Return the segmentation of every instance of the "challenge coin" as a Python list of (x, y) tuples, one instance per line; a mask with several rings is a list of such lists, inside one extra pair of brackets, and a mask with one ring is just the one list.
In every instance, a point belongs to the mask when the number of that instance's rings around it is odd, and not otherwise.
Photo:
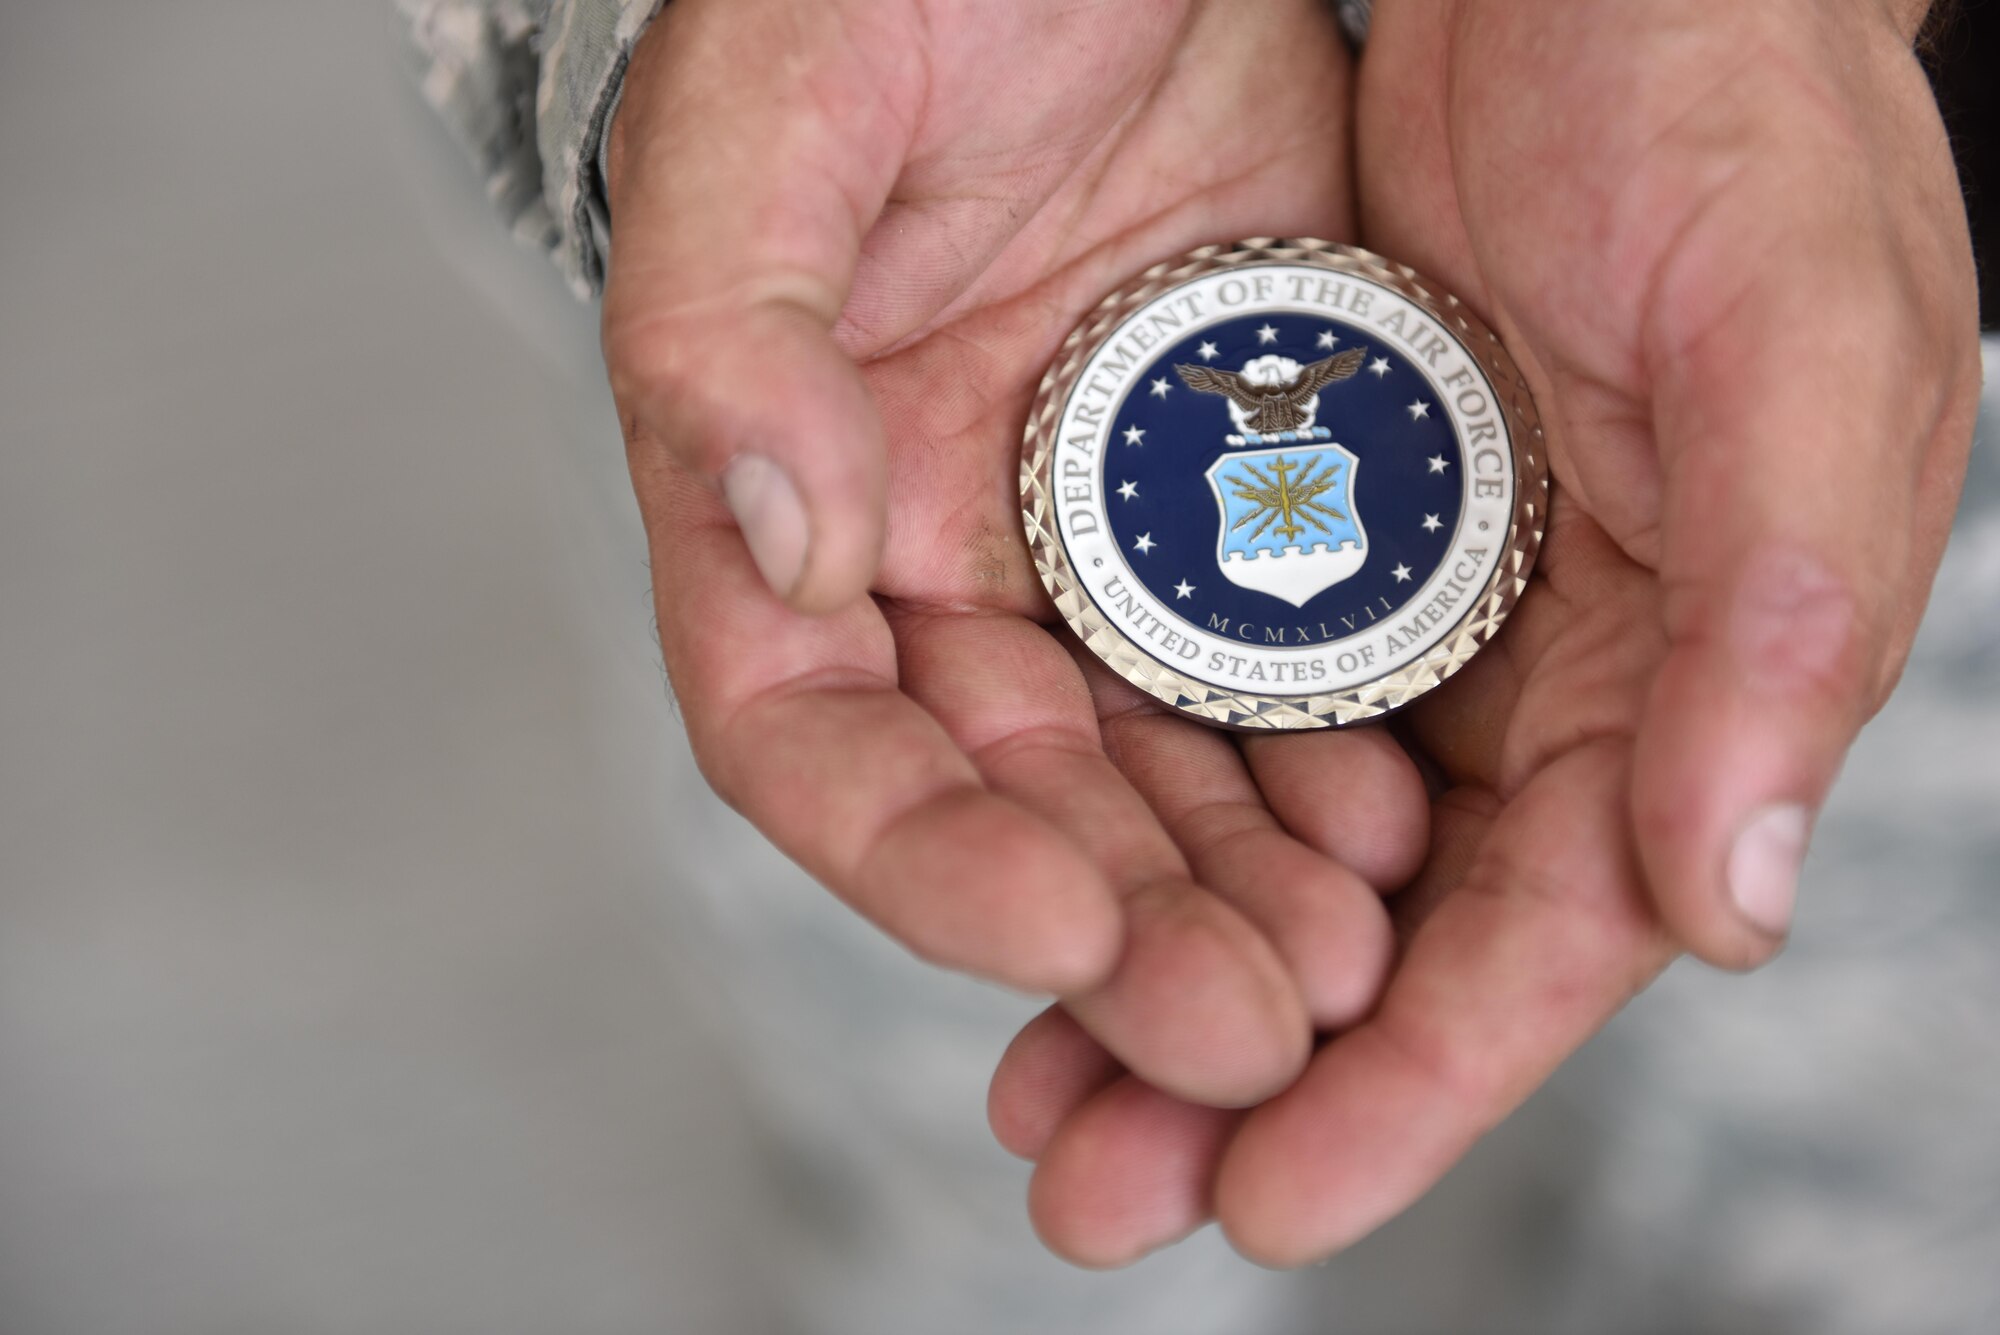
[(1496, 336), (1456, 299), (1411, 270), (1356, 248), (1318, 241), (1268, 239), (1202, 248), (1151, 269), (1106, 298), (1067, 339), (1041, 384), (1027, 426), (1022, 469), (1023, 517), (1039, 573), (1067, 626), (1117, 674), (1188, 715), (1241, 730), (1341, 726), (1383, 717), (1440, 686), (1496, 635), (1523, 590), (1545, 529), (1549, 490), (1540, 425), (1528, 387)]

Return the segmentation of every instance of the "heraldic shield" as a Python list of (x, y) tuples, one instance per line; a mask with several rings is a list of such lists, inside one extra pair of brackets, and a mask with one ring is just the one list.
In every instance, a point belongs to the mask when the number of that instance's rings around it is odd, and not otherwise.
[(1352, 502), (1357, 458), (1338, 443), (1224, 454), (1205, 473), (1221, 514), (1217, 559), (1220, 572), (1234, 584), (1279, 598), (1299, 607), (1324, 590), (1353, 576), (1366, 562), (1369, 539)]

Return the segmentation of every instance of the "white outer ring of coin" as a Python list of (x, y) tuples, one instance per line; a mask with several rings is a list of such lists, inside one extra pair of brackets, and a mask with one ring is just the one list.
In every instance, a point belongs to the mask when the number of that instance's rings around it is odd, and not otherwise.
[[(1410, 269), (1354, 247), (1307, 239), (1256, 239), (1229, 246), (1208, 246), (1156, 266), (1108, 296), (1066, 339), (1039, 387), (1025, 433), (1021, 478), (1023, 520), (1035, 563), (1057, 611), (1075, 634), (1118, 675), (1186, 714), (1213, 724), (1247, 730), (1315, 728), (1365, 722), (1404, 707), (1455, 674), (1497, 632), (1523, 591), (1544, 534), (1549, 494), (1543, 434), (1529, 387), (1496, 335), (1458, 301)], [(1326, 686), (1309, 694), (1273, 693), (1186, 672), (1149, 652), (1130, 627), (1109, 617), (1092, 590), (1127, 568), (1114, 546), (1089, 553), (1091, 579), (1084, 579), (1073, 562), (1054, 476), (1075, 394), (1091, 367), (1135, 318), (1162, 299), (1221, 272), (1271, 266), (1332, 271), (1385, 294), (1380, 319), (1397, 303), (1413, 308), (1462, 353), (1500, 423), (1512, 464), (1511, 490), (1487, 522), (1502, 528), (1465, 595), (1400, 653), (1357, 671), (1329, 672)], [(1477, 528), (1470, 477), (1451, 551), (1427, 584), (1388, 625), (1426, 606)], [(1277, 298), (1234, 307), (1213, 320), (1262, 311), (1324, 314), (1356, 325), (1369, 323), (1348, 312)], [(1383, 335), (1430, 378), (1439, 402), (1453, 416), (1462, 450), (1471, 453), (1464, 421), (1454, 408), (1454, 395), (1408, 343)], [(1262, 656), (1293, 663), (1316, 652), (1331, 660), (1363, 637), (1358, 635), (1311, 648), (1272, 649)]]

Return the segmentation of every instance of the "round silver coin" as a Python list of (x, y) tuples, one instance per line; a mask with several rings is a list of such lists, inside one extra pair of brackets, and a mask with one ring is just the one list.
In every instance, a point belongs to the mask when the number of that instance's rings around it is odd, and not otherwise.
[(1443, 683), (1496, 634), (1524, 588), (1545, 528), (1549, 490), (1540, 424), (1528, 387), (1497, 337), (1457, 300), (1409, 269), (1353, 247), (1311, 240), (1259, 240), (1199, 249), (1153, 268), (1111, 295), (1070, 335), (1043, 380), (1027, 425), (1022, 471), (1023, 518), (1039, 572), (1059, 612), (1080, 639), (1119, 675), (1195, 719), (1244, 730), (1335, 727), (1382, 717)]

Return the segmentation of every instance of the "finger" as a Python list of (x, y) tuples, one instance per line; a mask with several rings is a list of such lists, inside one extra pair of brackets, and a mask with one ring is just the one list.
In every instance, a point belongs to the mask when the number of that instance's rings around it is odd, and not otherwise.
[(1038, 1159), (1060, 1123), (1099, 1090), (1122, 1074), (1122, 1068), (1103, 1046), (1059, 1005), (1048, 1008), (1025, 1026), (1002, 1055), (989, 1087), (988, 1120), (998, 1142), (1010, 1152), (1028, 1160)]
[(884, 472), (882, 430), (858, 372), (830, 334), (848, 294), (861, 241), (897, 179), (920, 87), (905, 76), (899, 25), (869, 8), (779, 4), (768, 0), (683, 0), (667, 10), (638, 44), (613, 132), (609, 165), (610, 204), (616, 221), (604, 305), (604, 354), (637, 462), (660, 449), (720, 489), (767, 584), (798, 608), (821, 611), (844, 605), (868, 589), (882, 545)]
[[(1099, 1203), (1109, 1199), (1179, 1202), (1202, 1197), (1218, 1160), (1206, 1155), (1158, 1152), (1148, 1165), (1125, 1153), (1104, 1157), (1088, 1149), (1092, 1139), (1125, 1147), (1146, 1142), (1158, 1114), (1153, 1102), (1132, 1097), (1096, 1098), (1121, 1074), (1112, 1059), (1053, 1007), (1018, 1034), (995, 1074), (989, 1105), (997, 1132), (1005, 1128), (1002, 1143), (1027, 1157), (1045, 1161), (1034, 1184), (1044, 1236), (1059, 1240), (1066, 1256), (1125, 1256), (1170, 1242), (1191, 1227), (1184, 1216), (1162, 1211), (1102, 1210)], [(1435, 847), (1419, 878), (1393, 902), (1399, 930), (1413, 933), (1452, 889), (1461, 884), (1500, 804), (1483, 790), (1454, 789), (1439, 797), (1434, 818)], [(1205, 1124), (1184, 1112), (1184, 1134), (1225, 1134), (1238, 1120), (1232, 1113), (1216, 1109)], [(1135, 1220), (1172, 1219), (1154, 1228), (1136, 1225)], [(1068, 1124), (1080, 1118), (1085, 1129), (1073, 1134)]]
[(897, 610), (894, 619), (907, 688), (975, 762), (989, 785), (1071, 837), (1118, 890), (1125, 913), (1125, 950), (1113, 973), (1100, 986), (1064, 994), (1067, 1010), (1123, 1064), (1158, 1087), (1195, 1102), (1234, 1105), (1257, 1102), (1295, 1077), (1310, 1048), (1310, 1026), (1297, 988), (1268, 941), (1241, 914), (1190, 880), (1187, 863), (1140, 796), (1104, 755), (1085, 681), (1059, 641), (1031, 622), (1007, 615)]
[[(1971, 429), (1978, 374), (1971, 278), (1957, 194), (1924, 202), (1922, 226), (1906, 223), (1848, 145), (1786, 144), (1788, 170), (1724, 195), (1690, 230), (1657, 278), (1649, 331), (1655, 431), (1666, 472), (1661, 559), (1670, 647), (1638, 731), (1634, 811), (1643, 863), (1664, 917), (1696, 953), (1719, 965), (1744, 968), (1770, 956), (1787, 932), (1809, 829), (1850, 743), (1898, 675), (1934, 572)], [(1937, 155), (1948, 188), (1949, 155), (1936, 128)]]
[(928, 960), (1038, 992), (1073, 992), (1108, 976), (1122, 950), (1120, 908), (1105, 877), (1071, 840), (1016, 803), (987, 790), (972, 764), (933, 719), (897, 689), (894, 651), (887, 626), (869, 601), (817, 619), (791, 611), (762, 584), (717, 497), (685, 474), (661, 482), (647, 508), (662, 646), (697, 758), (714, 788), (802, 866), (885, 931)]
[(1504, 804), (1488, 789), (1467, 786), (1448, 789), (1433, 802), (1429, 825), (1432, 831), (1431, 851), (1419, 875), (1393, 903), (1394, 919), (1398, 934), (1406, 938), (1413, 935), (1456, 888), (1463, 884), (1477, 858), (1481, 843)]
[[(1087, 670), (1108, 754), (1172, 835), (1200, 883), (1242, 912), (1272, 944), (1299, 988), (1314, 1028), (1325, 1030), (1352, 1024), (1375, 1003), (1392, 958), (1393, 941), (1386, 912), (1376, 891), (1354, 871), (1294, 838), (1276, 820), (1231, 738), (1174, 715), (1097, 664)], [(1406, 794), (1422, 810), (1421, 788)]]
[(1382, 892), (1404, 886), (1422, 866), (1428, 842), (1428, 798), (1418, 768), (1393, 735), (1382, 726), (1242, 739), (1242, 751), (1263, 798), (1287, 830), (1319, 852), (1347, 867)]
[(1062, 1125), (1037, 1166), (1029, 1188), (1029, 1214), (1038, 1234), (1051, 1250), (1078, 1265), (1104, 1269), (1125, 1265), (1194, 1231), (1210, 1218), (1214, 1170), (1242, 1114), (1182, 1102), (1128, 1076), (1105, 1088)]
[(1345, 1247), (1412, 1203), (1665, 964), (1671, 952), (1641, 888), (1625, 815), (1626, 744), (1604, 740), (1584, 745), (1551, 764), (1494, 820), (1467, 881), (1437, 904), (1416, 932), (1375, 1016), (1324, 1046), (1297, 1084), (1248, 1116), (1220, 1165), (1216, 1199), (1218, 1218), (1238, 1250), (1266, 1265), (1299, 1265)]

